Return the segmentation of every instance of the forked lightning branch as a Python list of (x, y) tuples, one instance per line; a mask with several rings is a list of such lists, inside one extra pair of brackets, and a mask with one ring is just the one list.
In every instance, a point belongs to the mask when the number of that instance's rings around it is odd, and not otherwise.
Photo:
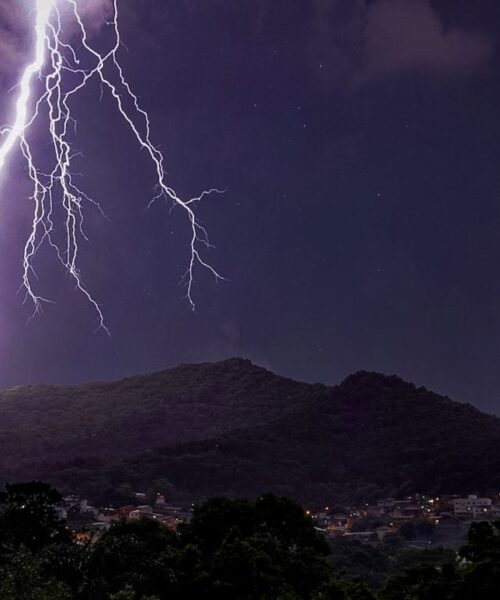
[[(150, 158), (157, 192), (153, 199), (167, 199), (184, 211), (190, 231), (190, 249), (185, 277), (189, 304), (194, 310), (193, 285), (196, 266), (205, 268), (217, 279), (222, 277), (205, 259), (201, 251), (210, 248), (207, 232), (197, 219), (194, 209), (197, 202), (216, 189), (203, 192), (200, 196), (183, 200), (166, 181), (163, 154), (152, 142), (150, 120), (127, 81), (118, 59), (121, 42), (118, 21), (118, 0), (113, 0), (113, 14), (105, 29), (113, 36), (110, 48), (103, 52), (94, 47), (81, 10), (80, 0), (36, 0), (35, 42), (34, 53), (24, 70), (16, 91), (13, 123), (1, 128), (0, 151), (0, 172), (5, 171), (8, 157), (17, 147), (21, 150), (32, 185), (33, 216), (31, 232), (24, 247), (22, 283), (27, 299), (33, 303), (35, 314), (39, 312), (43, 302), (51, 301), (37, 292), (34, 259), (42, 246), (49, 245), (74, 282), (76, 287), (87, 299), (96, 311), (99, 327), (108, 332), (101, 307), (84, 283), (78, 267), (79, 241), (86, 239), (83, 224), (85, 206), (90, 204), (101, 211), (98, 201), (89, 197), (76, 182), (72, 164), (76, 153), (72, 138), (76, 130), (76, 122), (72, 113), (74, 98), (93, 80), (97, 80), (104, 93), (109, 93), (139, 146)], [(48, 122), (46, 133), (52, 156), (50, 168), (38, 163), (30, 137), (33, 129)], [(63, 231), (62, 237), (54, 235), (57, 228)], [(61, 206), (62, 222), (57, 221)]]

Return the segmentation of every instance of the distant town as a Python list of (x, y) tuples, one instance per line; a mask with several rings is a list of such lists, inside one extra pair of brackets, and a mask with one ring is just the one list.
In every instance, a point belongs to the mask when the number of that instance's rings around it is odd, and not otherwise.
[[(473, 495), (445, 495), (437, 497), (417, 494), (401, 498), (381, 498), (376, 503), (341, 508), (326, 506), (320, 511), (303, 510), (312, 520), (316, 528), (328, 538), (341, 537), (373, 544), (387, 542), (393, 537), (403, 538), (410, 547), (421, 548), (437, 545), (454, 547), (463, 541), (472, 523), (480, 521), (492, 522), (500, 519), (500, 493), (492, 498)], [(168, 502), (164, 495), (159, 493), (148, 502), (146, 493), (136, 492), (131, 498), (130, 504), (114, 508), (92, 506), (87, 500), (75, 495), (65, 496), (58, 508), (58, 516), (67, 522), (78, 542), (87, 543), (95, 541), (117, 520), (133, 521), (142, 518), (153, 519), (174, 531), (181, 523), (190, 522), (193, 506), (178, 506)]]
[(376, 503), (353, 507), (338, 511), (325, 507), (323, 511), (310, 514), (317, 528), (322, 530), (327, 537), (342, 536), (346, 538), (375, 543), (384, 541), (389, 536), (398, 536), (417, 548), (432, 545), (453, 546), (463, 541), (472, 523), (476, 521), (495, 521), (500, 519), (500, 495), (490, 498), (473, 495), (462, 496), (456, 495), (445, 495), (438, 497), (417, 494), (402, 498), (381, 498)]

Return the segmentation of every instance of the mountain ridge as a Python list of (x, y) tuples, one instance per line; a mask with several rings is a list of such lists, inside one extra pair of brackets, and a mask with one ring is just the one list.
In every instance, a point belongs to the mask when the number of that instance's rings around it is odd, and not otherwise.
[(407, 382), (400, 378), (367, 371), (354, 372), (336, 386), (302, 383), (276, 375), (239, 357), (216, 363), (185, 364), (162, 371), (111, 382), (64, 387), (31, 386), (18, 389), (15, 397), (0, 391), (0, 448), (0, 480), (41, 476), (66, 490), (81, 491), (94, 498), (110, 498), (116, 489), (146, 489), (166, 480), (174, 497), (199, 499), (215, 494), (255, 496), (265, 490), (283, 494), (309, 504), (344, 503), (386, 495), (413, 493), (462, 493), (500, 488), (500, 419)]
[(179, 363), (173, 366), (138, 374), (128, 375), (114, 379), (108, 380), (91, 380), (76, 384), (64, 384), (43, 382), (22, 385), (22, 384), (0, 389), (0, 396), (3, 394), (15, 394), (26, 390), (30, 390), (38, 388), (74, 389), (90, 388), (96, 386), (114, 386), (124, 384), (135, 381), (146, 380), (152, 377), (166, 375), (196, 368), (227, 366), (243, 367), (247, 366), (254, 370), (269, 374), (275, 377), (286, 380), (307, 385), (323, 385), (326, 387), (331, 387), (326, 384), (318, 383), (311, 384), (285, 376), (279, 375), (268, 369), (251, 361), (250, 359), (236, 356), (217, 361), (207, 361), (192, 363)]

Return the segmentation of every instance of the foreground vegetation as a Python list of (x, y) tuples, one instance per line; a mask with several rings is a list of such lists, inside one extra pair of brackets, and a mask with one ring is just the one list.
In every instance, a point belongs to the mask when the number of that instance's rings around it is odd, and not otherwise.
[[(255, 501), (215, 498), (195, 508), (191, 522), (181, 525), (175, 533), (151, 519), (116, 523), (95, 543), (77, 545), (63, 522), (57, 519), (55, 508), (61, 498), (57, 491), (43, 482), (9, 485), (0, 496), (0, 600), (206, 600), (473, 600), (497, 600), (500, 587), (500, 524), (479, 523), (472, 527), (466, 544), (460, 551), (458, 559), (448, 554), (446, 564), (436, 564), (435, 556), (422, 554), (423, 559), (431, 559), (429, 563), (410, 567), (389, 579), (375, 592), (359, 581), (339, 577), (329, 562), (327, 541), (315, 529), (301, 507), (285, 498), (265, 494)], [(370, 548), (366, 545), (357, 560), (361, 563), (370, 556)], [(356, 552), (351, 552), (347, 572), (356, 562)], [(409, 564), (416, 564), (415, 556)]]

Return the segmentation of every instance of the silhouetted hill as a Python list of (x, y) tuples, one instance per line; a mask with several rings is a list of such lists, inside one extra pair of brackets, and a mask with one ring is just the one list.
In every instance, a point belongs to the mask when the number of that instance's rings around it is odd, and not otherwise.
[(469, 405), (461, 404), (405, 382), (397, 377), (388, 377), (374, 373), (359, 372), (349, 377), (340, 385), (308, 405), (298, 405), (273, 422), (199, 442), (161, 449), (125, 462), (117, 471), (127, 475), (136, 474), (135, 485), (144, 485), (162, 473), (177, 487), (196, 497), (207, 494), (254, 495), (263, 490), (288, 495), (308, 504), (341, 503), (375, 498), (384, 495), (400, 495), (413, 492), (434, 493), (497, 492), (500, 487), (500, 419), (483, 413)]
[(148, 489), (159, 480), (170, 482), (173, 494), (191, 499), (215, 494), (255, 496), (265, 490), (288, 495), (308, 504), (342, 503), (381, 496), (414, 492), (442, 493), (497, 492), (500, 488), (500, 419), (415, 386), (396, 377), (364, 372), (356, 373), (334, 388), (295, 382), (277, 376), (238, 358), (214, 364), (185, 365), (160, 373), (117, 382), (69, 388), (38, 387), (18, 389), (0, 395), (1, 414), (2, 477), (36, 474), (64, 487), (83, 490), (93, 496), (108, 495), (112, 489)]
[(15, 388), (0, 393), (0, 480), (12, 479), (31, 471), (29, 464), (42, 458), (46, 464), (90, 457), (109, 463), (124, 456), (130, 456), (153, 448), (215, 437), (235, 429), (252, 427), (276, 418), (298, 405), (314, 403), (314, 398), (328, 393), (326, 386), (298, 383), (275, 375), (242, 359), (231, 359), (212, 364), (183, 365), (164, 371), (114, 382), (96, 383), (78, 386), (53, 386), (41, 385)]

